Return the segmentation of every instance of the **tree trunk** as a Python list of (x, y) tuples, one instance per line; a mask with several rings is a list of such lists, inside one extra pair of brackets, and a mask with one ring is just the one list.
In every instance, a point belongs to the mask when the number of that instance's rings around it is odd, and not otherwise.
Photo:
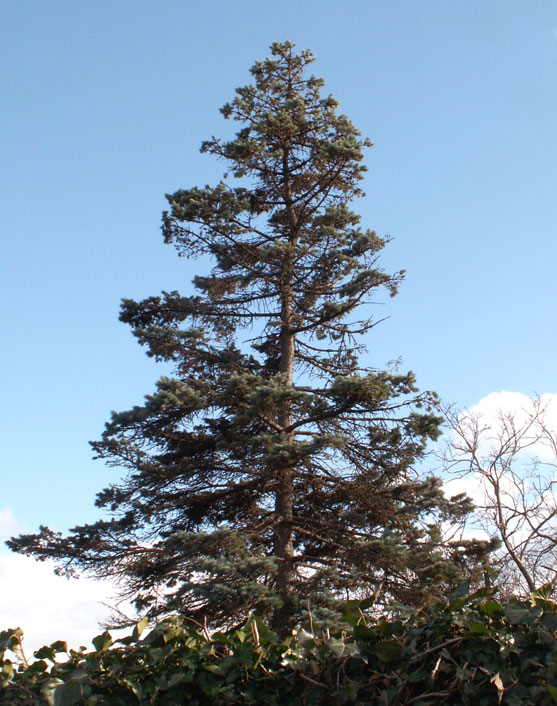
[[(277, 470), (277, 487), (275, 497), (275, 521), (274, 552), (279, 561), (277, 577), (277, 587), (282, 595), (284, 608), (276, 612), (275, 621), (280, 626), (289, 612), (288, 605), (294, 571), (294, 555), (292, 526), (293, 512), (293, 469), (290, 464), (286, 464)], [(295, 348), (295, 337), (292, 331), (292, 279), (294, 267), (293, 247), (296, 243), (296, 233), (297, 219), (292, 200), (288, 167), (288, 152), (285, 148), (283, 159), (284, 196), (290, 229), (289, 243), (293, 248), (286, 257), (282, 268), (280, 284), (281, 310), (281, 329), (279, 341), (280, 353), (279, 373), (282, 381), (286, 386), (292, 386)], [(292, 423), (291, 402), (285, 402), (276, 420), (282, 429), (288, 429)], [(294, 443), (294, 432), (288, 432), (287, 443)]]

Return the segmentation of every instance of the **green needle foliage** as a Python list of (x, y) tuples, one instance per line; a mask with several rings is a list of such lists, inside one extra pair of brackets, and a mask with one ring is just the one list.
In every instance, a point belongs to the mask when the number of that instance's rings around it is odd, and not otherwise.
[(435, 525), (462, 518), (471, 508), (466, 498), (445, 499), (438, 478), (420, 478), (414, 470), (429, 441), (440, 434), (435, 395), (417, 391), (413, 375), (360, 367), (365, 337), (375, 324), (367, 305), (382, 291), (394, 296), (403, 273), (388, 274), (377, 265), (385, 240), (363, 227), (348, 203), (362, 195), (362, 149), (369, 146), (345, 115), (337, 114), (337, 100), (319, 95), (324, 82), (305, 72), (313, 57), (287, 43), (271, 45), (272, 57), (253, 66), (254, 84), (236, 90), (236, 98), (222, 109), (223, 116), (242, 124), (234, 139), (205, 141), (201, 150), (224, 161), (227, 171), (218, 186), (180, 190), (168, 197), (170, 207), (163, 217), (163, 238), (185, 257), (211, 256), (213, 271), (195, 278), (196, 296), (184, 296), (174, 291), (139, 302), (124, 299), (121, 316), (151, 357), (175, 364), (175, 377), (163, 377), (143, 406), (113, 416), (101, 440), (92, 444), (99, 457), (126, 471), (123, 480), (98, 494), (97, 505), (112, 513), (112, 519), (74, 528), (66, 538), (48, 529), (10, 541), (12, 549), (41, 558), (54, 558), (64, 570), (84, 570), (101, 577), (117, 577), (140, 612), (153, 616), (175, 611), (229, 630), (243, 623), (252, 610), (283, 632), (309, 606), (319, 619), (331, 615), (340, 600), (366, 597), (382, 584), (382, 598), (420, 606), (457, 583), (484, 551), (482, 545), (444, 545)]

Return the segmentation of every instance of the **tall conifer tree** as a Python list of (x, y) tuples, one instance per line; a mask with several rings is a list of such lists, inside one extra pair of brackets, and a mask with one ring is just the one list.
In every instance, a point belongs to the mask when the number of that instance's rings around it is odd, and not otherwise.
[(231, 141), (210, 139), (201, 150), (226, 162), (227, 172), (218, 186), (180, 190), (168, 197), (170, 208), (163, 218), (163, 238), (187, 258), (210, 254), (215, 265), (209, 274), (195, 277), (196, 296), (170, 292), (138, 302), (124, 299), (121, 316), (151, 356), (175, 364), (175, 377), (163, 377), (143, 406), (113, 416), (100, 441), (92, 444), (99, 457), (126, 471), (124, 479), (99, 493), (96, 504), (113, 518), (74, 528), (66, 538), (42, 526), (40, 533), (11, 540), (12, 549), (41, 558), (55, 558), (64, 570), (86, 570), (98, 576), (119, 577), (140, 611), (152, 615), (177, 610), (220, 627), (240, 623), (251, 610), (271, 617), (276, 625), (288, 625), (308, 604), (324, 614), (342, 599), (367, 595), (380, 582), (384, 597), (418, 604), (459, 579), (467, 547), (443, 548), (432, 526), (441, 520), (456, 520), (471, 509), (464, 498), (445, 500), (439, 479), (418, 477), (414, 465), (424, 454), (427, 441), (437, 437), (441, 420), (435, 413), (435, 394), (417, 392), (413, 375), (360, 367), (365, 336), (375, 324), (365, 306), (382, 289), (394, 296), (403, 274), (383, 272), (376, 260), (386, 240), (359, 226), (359, 217), (349, 209), (350, 201), (361, 195), (362, 149), (370, 145), (344, 115), (337, 114), (337, 100), (319, 95), (324, 82), (305, 72), (313, 56), (287, 42), (271, 46), (272, 56), (251, 68), (254, 84), (236, 90), (236, 98), (221, 109), (224, 116), (243, 125)]

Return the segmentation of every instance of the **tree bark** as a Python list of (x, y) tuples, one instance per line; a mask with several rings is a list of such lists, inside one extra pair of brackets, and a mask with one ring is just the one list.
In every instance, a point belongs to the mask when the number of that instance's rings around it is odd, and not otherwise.
[[(288, 165), (288, 151), (285, 147), (283, 162), (284, 197), (289, 226), (289, 244), (291, 248), (284, 260), (280, 283), (281, 311), (281, 329), (279, 341), (280, 353), (279, 372), (282, 382), (287, 386), (292, 386), (295, 351), (295, 337), (292, 324), (293, 301), (292, 294), (292, 281), (294, 266), (293, 251), (296, 240), (297, 217), (293, 206)], [(279, 562), (276, 582), (286, 608), (291, 588), (294, 571), (293, 523), (293, 467), (288, 463), (278, 469), (277, 476), (277, 487), (275, 497), (275, 527), (274, 550)], [(282, 406), (277, 419), (278, 425), (283, 429), (289, 429), (292, 424), (291, 402), (287, 401)], [(283, 618), (282, 613), (289, 613), (288, 609), (277, 611), (276, 621), (280, 622)], [(294, 443), (294, 432), (290, 431), (285, 440), (289, 443)]]

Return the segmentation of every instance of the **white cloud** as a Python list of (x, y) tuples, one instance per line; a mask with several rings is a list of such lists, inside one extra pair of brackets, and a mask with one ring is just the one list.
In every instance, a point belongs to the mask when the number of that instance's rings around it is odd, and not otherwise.
[[(482, 447), (480, 451), (490, 452), (486, 446), (490, 441), (498, 438), (501, 428), (501, 414), (512, 416), (517, 429), (527, 421), (528, 416), (534, 413), (534, 399), (519, 392), (501, 391), (491, 393), (482, 399), (468, 410), (468, 413), (481, 417), (482, 427), (489, 427), (490, 431), (482, 435)], [(548, 429), (557, 435), (557, 394), (545, 393), (539, 397), (540, 406), (545, 410), (543, 416)], [(532, 445), (528, 450), (528, 456), (536, 455), (543, 459), (554, 457), (553, 450), (542, 442)]]
[(451, 497), (464, 493), (471, 498), (476, 505), (480, 505), (484, 498), (482, 486), (477, 482), (475, 478), (467, 477), (454, 477), (444, 482), (443, 487), (446, 496), (450, 498)]
[[(547, 393), (536, 399), (516, 392), (503, 391), (489, 394), (469, 409), (462, 412), (457, 419), (462, 436), (453, 431), (448, 441), (456, 443), (458, 447), (448, 458), (463, 461), (451, 467), (456, 474), (444, 482), (445, 494), (450, 497), (463, 492), (472, 499), (478, 510), (467, 522), (466, 530), (473, 536), (481, 538), (485, 527), (497, 535), (492, 510), (496, 507), (491, 480), (496, 478), (505, 515), (506, 534), (516, 547), (530, 537), (531, 529), (519, 512), (525, 510), (533, 524), (551, 516), (556, 506), (556, 494), (553, 489), (556, 478), (557, 460), (557, 394)], [(468, 472), (469, 445), (462, 439), (468, 439), (475, 450), (475, 472)], [(550, 520), (545, 526), (548, 532), (555, 531), (556, 523)], [(490, 508), (482, 513), (481, 507)]]
[(48, 562), (38, 562), (30, 558), (12, 553), (4, 545), (5, 540), (23, 530), (9, 508), (0, 509), (0, 594), (2, 598), (0, 605), (0, 630), (21, 627), (24, 633), (23, 647), (28, 658), (41, 646), (57, 640), (66, 640), (69, 646), (75, 648), (81, 645), (91, 648), (91, 639), (103, 631), (98, 624), (107, 619), (111, 611), (103, 602), (114, 603), (115, 588), (109, 581), (97, 581), (86, 578), (69, 580), (55, 575), (53, 565)]

